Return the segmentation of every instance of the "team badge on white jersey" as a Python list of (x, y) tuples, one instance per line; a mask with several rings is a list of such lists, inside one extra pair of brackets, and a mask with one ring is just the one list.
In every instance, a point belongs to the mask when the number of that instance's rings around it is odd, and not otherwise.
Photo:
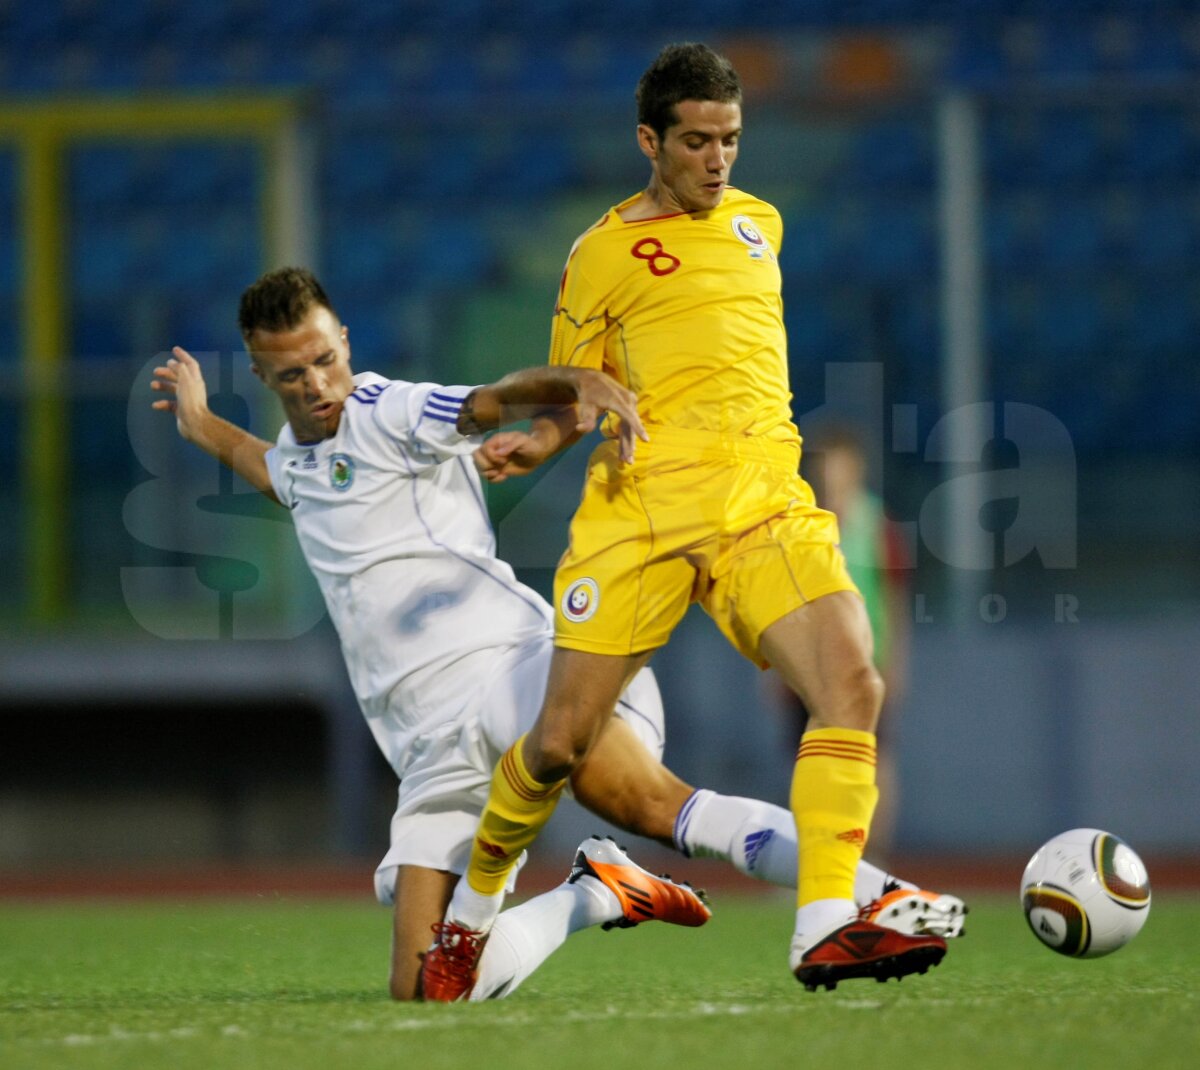
[(594, 579), (586, 577), (575, 581), (564, 592), (561, 602), (561, 609), (567, 620), (573, 623), (582, 623), (593, 617), (599, 606), (599, 587)]
[(346, 454), (341, 452), (330, 455), (329, 466), (330, 481), (335, 490), (345, 492), (352, 486), (355, 476), (355, 467), (353, 459)]

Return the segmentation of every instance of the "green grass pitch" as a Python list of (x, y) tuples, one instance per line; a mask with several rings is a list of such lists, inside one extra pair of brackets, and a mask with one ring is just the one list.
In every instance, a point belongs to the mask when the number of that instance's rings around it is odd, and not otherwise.
[(579, 933), (509, 1000), (479, 1006), (393, 1005), (384, 994), (390, 917), (370, 903), (313, 900), (0, 904), (0, 1065), (6, 1070), (96, 1068), (286, 1068), (290, 1070), (475, 1067), (493, 1070), (554, 1066), (575, 1070), (622, 1067), (752, 1068), (956, 1068), (1195, 1067), (1200, 1049), (1200, 899), (1160, 894), (1137, 941), (1114, 955), (1095, 961), (1068, 961), (1041, 947), (1027, 930), (1013, 896), (973, 899), (966, 937), (954, 942), (940, 968), (901, 983), (847, 982), (834, 992), (805, 993), (785, 969), (791, 903), (780, 895), (717, 898), (714, 921), (699, 931), (649, 925), (631, 931)]

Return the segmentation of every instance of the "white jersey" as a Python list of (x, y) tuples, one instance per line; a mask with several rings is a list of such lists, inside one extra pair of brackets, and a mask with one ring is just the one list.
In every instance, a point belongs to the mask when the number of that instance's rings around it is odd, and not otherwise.
[(292, 512), (300, 545), (338, 631), (351, 682), (376, 739), (394, 769), (402, 777), (417, 736), (477, 700), (499, 653), (552, 634), (552, 613), (542, 597), (518, 581), (509, 565), (495, 557), (495, 543), (472, 453), (482, 438), (460, 435), (455, 424), (463, 401), (472, 388), (390, 381), (370, 372), (354, 376), (355, 389), (345, 401), (336, 435), (318, 442), (299, 443), (286, 423), (266, 460), (276, 495)]

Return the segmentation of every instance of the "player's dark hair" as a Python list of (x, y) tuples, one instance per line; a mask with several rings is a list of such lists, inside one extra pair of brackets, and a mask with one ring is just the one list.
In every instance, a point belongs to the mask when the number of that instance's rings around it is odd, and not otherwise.
[(667, 45), (641, 77), (636, 92), (638, 123), (652, 128), (661, 138), (669, 127), (679, 121), (675, 106), (684, 100), (712, 101), (720, 103), (741, 103), (742, 89), (739, 77), (730, 62), (705, 45), (696, 42)]
[(314, 306), (324, 307), (336, 316), (336, 311), (320, 283), (311, 272), (304, 268), (286, 267), (265, 273), (243, 292), (239, 303), (238, 324), (243, 338), (247, 343), (255, 331), (262, 330), (272, 333), (295, 329)]

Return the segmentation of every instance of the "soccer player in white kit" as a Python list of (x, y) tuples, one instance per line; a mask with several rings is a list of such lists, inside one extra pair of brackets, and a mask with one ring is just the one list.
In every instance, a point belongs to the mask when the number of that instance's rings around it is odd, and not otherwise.
[[(523, 431), (483, 439), (482, 432), (546, 409), (586, 431), (606, 409), (624, 420), (623, 449), (631, 455), (639, 428), (633, 395), (601, 373), (546, 367), (530, 368), (485, 387), (415, 384), (351, 371), (348, 334), (319, 283), (308, 271), (290, 268), (268, 273), (243, 293), (238, 319), (256, 375), (281, 399), (287, 420), (273, 446), (211, 413), (199, 364), (182, 348), (156, 372), (152, 388), (170, 395), (153, 407), (175, 413), (180, 433), (291, 511), (302, 549), (337, 629), (349, 676), (374, 738), (401, 781), (388, 852), (376, 871), (376, 896), (395, 910), (390, 992), (397, 999), (417, 998), (420, 959), (465, 867), (495, 763), (536, 718), (545, 688), (554, 634), (551, 608), (497, 557), (479, 474), (520, 455)], [(783, 885), (796, 884), (795, 830), (789, 811), (762, 802), (694, 790), (661, 765), (664, 714), (655, 680), (647, 668), (632, 681), (594, 752), (571, 781), (576, 799), (613, 824), (695, 855), (725, 858), (748, 874)], [(571, 932), (589, 925), (628, 925), (651, 919), (702, 925), (709, 912), (689, 888), (644, 871), (608, 840), (582, 844), (567, 882), (503, 914), (488, 940), (472, 1000), (511, 993)], [(864, 906), (894, 927), (956, 934), (961, 928), (961, 901), (914, 889), (864, 862), (857, 884)]]

